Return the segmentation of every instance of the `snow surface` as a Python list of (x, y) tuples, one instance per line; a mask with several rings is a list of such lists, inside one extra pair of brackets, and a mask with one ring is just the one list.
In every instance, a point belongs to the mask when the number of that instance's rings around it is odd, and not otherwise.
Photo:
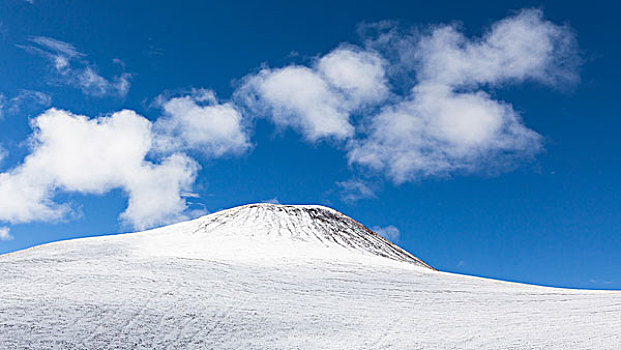
[(216, 213), (191, 221), (140, 233), (88, 238), (54, 243), (0, 256), (0, 349), (27, 349), (337, 349), (621, 349), (621, 292), (558, 289), (497, 281), (436, 271), (420, 260), (340, 213), (322, 206), (285, 206), (269, 204), (253, 204)]

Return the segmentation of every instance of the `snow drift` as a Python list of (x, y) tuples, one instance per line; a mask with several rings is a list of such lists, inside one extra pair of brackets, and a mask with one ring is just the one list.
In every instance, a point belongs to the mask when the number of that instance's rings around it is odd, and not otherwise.
[(219, 212), (191, 221), (139, 233), (89, 238), (54, 243), (0, 256), (0, 348), (67, 349), (148, 349), (159, 348), (274, 349), (618, 349), (621, 341), (621, 292), (556, 289), (504, 282), (440, 272), (341, 213), (322, 206), (288, 206), (268, 204), (252, 204)]

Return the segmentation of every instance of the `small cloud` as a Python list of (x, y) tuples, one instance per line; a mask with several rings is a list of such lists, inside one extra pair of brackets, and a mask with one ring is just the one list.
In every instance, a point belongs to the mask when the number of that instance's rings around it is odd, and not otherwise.
[(185, 212), (185, 216), (189, 219), (193, 219), (209, 214), (209, 212), (206, 207), (203, 203), (195, 202), (188, 202), (187, 207)]
[(589, 282), (593, 284), (604, 285), (609, 285), (613, 283), (612, 281), (606, 280), (601, 281), (603, 280), (590, 279)]
[(148, 38), (148, 40), (147, 47), (144, 53), (149, 56), (160, 56), (164, 55), (164, 51), (162, 48), (155, 44), (153, 38)]
[(10, 233), (10, 228), (6, 227), (0, 227), (0, 241), (5, 241), (12, 240), (13, 238), (13, 237)]
[(4, 96), (0, 95), (0, 118), (3, 114), (10, 115), (14, 115), (25, 112), (32, 112), (38, 109), (39, 111), (50, 106), (52, 101), (51, 96), (42, 92), (33, 90), (20, 90), (17, 96), (7, 99)]
[[(52, 55), (51, 58), (58, 57), (63, 57), (67, 59), (71, 59), (84, 56), (86, 55), (80, 52), (71, 44), (49, 37), (37, 36), (30, 38), (30, 41), (40, 46), (40, 48), (34, 47), (30, 48), (34, 50), (39, 50), (45, 54)], [(43, 50), (45, 49), (49, 50), (46, 52)], [(55, 52), (56, 56), (53, 56)]]
[(464, 260), (461, 260), (457, 263), (457, 267), (462, 267), (466, 265), (466, 262)]
[(182, 192), (181, 195), (182, 197), (191, 198), (200, 198), (200, 195), (196, 193), (190, 192)]
[(389, 225), (384, 227), (376, 226), (372, 226), (372, 230), (388, 240), (394, 242), (398, 242), (400, 238), (400, 230), (396, 227), (392, 225)]
[[(84, 94), (96, 97), (101, 97), (115, 95), (123, 97), (127, 95), (130, 87), (130, 82), (131, 74), (124, 72), (116, 76), (107, 79), (101, 76), (96, 70), (93, 64), (85, 59), (86, 55), (78, 50), (71, 44), (53, 38), (41, 36), (30, 37), (31, 45), (16, 45), (27, 51), (38, 55), (48, 59), (56, 76), (56, 82), (76, 87), (82, 90)], [(115, 58), (113, 62), (117, 64), (121, 61)]]
[(376, 198), (376, 195), (372, 189), (363, 181), (359, 179), (351, 179), (346, 181), (341, 182), (337, 182), (336, 185), (341, 188), (341, 198), (344, 202), (351, 203), (356, 202), (363, 199)]
[(123, 69), (127, 68), (126, 67), (126, 65), (124, 61), (118, 58), (114, 58), (113, 57), (112, 62), (118, 65)]
[(273, 198), (261, 201), (263, 202), (261, 203), (277, 204), (282, 204), (279, 201), (276, 197)]
[(214, 158), (226, 155), (241, 155), (251, 148), (250, 139), (245, 120), (236, 106), (231, 103), (219, 103), (213, 91), (205, 89), (196, 89), (185, 95), (169, 98), (162, 96), (157, 97), (153, 104), (162, 108), (165, 115), (154, 124), (156, 135), (154, 147), (157, 151), (164, 153), (193, 150), (201, 153), (208, 158)]

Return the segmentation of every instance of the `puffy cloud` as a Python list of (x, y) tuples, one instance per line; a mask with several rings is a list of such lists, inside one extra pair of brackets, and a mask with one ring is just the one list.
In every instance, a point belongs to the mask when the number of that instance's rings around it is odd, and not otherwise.
[(388, 240), (394, 242), (398, 242), (400, 237), (400, 230), (396, 227), (392, 225), (389, 225), (384, 227), (376, 226), (372, 227), (372, 230)]
[(371, 103), (376, 103), (386, 98), (388, 93), (383, 69), (384, 61), (376, 53), (352, 47), (340, 47), (316, 61), (312, 67), (293, 65), (278, 69), (263, 68), (258, 74), (247, 77), (243, 85), (236, 93), (236, 97), (254, 112), (268, 117), (279, 127), (291, 127), (302, 133), (307, 140), (312, 141), (328, 138), (342, 140), (353, 136), (355, 131), (350, 119), (350, 114)]
[(157, 165), (147, 163), (126, 179), (127, 183), (122, 185), (129, 194), (129, 204), (125, 212), (121, 213), (121, 219), (137, 228), (142, 229), (176, 221), (197, 215), (193, 213), (184, 213), (187, 207), (185, 199), (180, 196), (181, 191), (190, 188), (195, 179), (198, 166), (193, 160), (182, 154), (174, 154)]
[(6, 227), (0, 227), (0, 241), (5, 241), (14, 239), (13, 238), (13, 237), (10, 233), (10, 228)]
[(343, 94), (349, 108), (352, 109), (362, 105), (374, 104), (383, 101), (387, 96), (389, 91), (386, 84), (385, 69), (386, 62), (375, 52), (364, 50), (351, 46), (339, 48), (322, 57), (317, 63), (316, 68), (323, 78), (332, 86), (339, 90)]
[(169, 152), (179, 150), (193, 150), (198, 151), (211, 158), (230, 154), (235, 155), (244, 154), (251, 146), (246, 128), (243, 122), (242, 115), (232, 103), (219, 103), (211, 90), (196, 90), (191, 94), (170, 98), (160, 104), (166, 115), (155, 122), (155, 130), (158, 135), (155, 146), (156, 150), (163, 152)]
[(575, 68), (579, 61), (575, 57), (576, 42), (573, 34), (569, 28), (557, 25), (543, 19), (543, 13), (539, 10), (524, 10), (514, 16), (498, 21), (480, 38), (468, 39), (453, 26), (442, 26), (435, 29), (428, 35), (421, 38), (417, 47), (415, 57), (419, 64), (418, 77), (420, 81), (431, 81), (454, 87), (465, 85), (494, 84), (510, 81), (523, 81), (529, 79), (551, 84), (576, 80), (577, 76)]
[(396, 105), (386, 107), (383, 112), (372, 117), (369, 129), (369, 134), (366, 138), (352, 141), (348, 155), (349, 161), (377, 171), (384, 171), (389, 178), (398, 183), (428, 176), (445, 175), (455, 171), (471, 172), (486, 168), (498, 170), (511, 165), (515, 159), (531, 156), (541, 149), (540, 135), (524, 126), (519, 116), (510, 105), (491, 99), (489, 95), (483, 92), (457, 93), (445, 86), (432, 84), (418, 84), (410, 98)]
[[(391, 22), (383, 22), (370, 27), (379, 33), (366, 40), (364, 48), (344, 44), (307, 66), (292, 65), (276, 69), (264, 68), (258, 74), (247, 76), (235, 97), (253, 112), (267, 116), (279, 127), (293, 127), (311, 142), (327, 138), (345, 140), (349, 163), (384, 174), (396, 183), (410, 181), (429, 176), (446, 176), (456, 172), (501, 171), (510, 169), (524, 159), (529, 159), (542, 148), (540, 135), (526, 126), (511, 104), (494, 98), (485, 90), (491, 86), (533, 81), (555, 86), (565, 86), (578, 81), (577, 69), (580, 63), (574, 35), (570, 28), (544, 20), (542, 11), (529, 9), (496, 22), (480, 37), (468, 38), (454, 25), (435, 26), (426, 31), (400, 33)], [(370, 193), (360, 181), (340, 183), (350, 200)]]
[(60, 220), (71, 212), (70, 204), (54, 202), (54, 195), (59, 192), (74, 192), (86, 194), (102, 194), (113, 189), (122, 189), (129, 195), (129, 205), (120, 218), (123, 222), (139, 229), (166, 223), (183, 218), (186, 203), (181, 193), (190, 189), (195, 178), (198, 166), (193, 160), (182, 154), (173, 154), (156, 163), (149, 161), (145, 158), (151, 147), (152, 139), (151, 124), (147, 119), (127, 110), (103, 117), (91, 118), (75, 115), (61, 110), (51, 109), (32, 120), (33, 135), (31, 139), (32, 151), (20, 165), (0, 175), (0, 220), (15, 223), (37, 220)]
[[(111, 78), (107, 79), (98, 74), (93, 65), (85, 59), (86, 55), (80, 52), (72, 45), (68, 43), (48, 37), (36, 36), (30, 39), (31, 45), (19, 46), (30, 52), (43, 56), (49, 60), (58, 79), (62, 83), (79, 88), (85, 94), (97, 97), (101, 97), (113, 95), (124, 97), (129, 92), (131, 74), (124, 72)], [(119, 60), (113, 60), (115, 63)]]
[(575, 38), (569, 29), (544, 20), (539, 10), (525, 10), (516, 15), (497, 22), (480, 38), (468, 39), (453, 26), (440, 26), (413, 42), (411, 37), (401, 40), (388, 40), (383, 42), (410, 42), (414, 47), (408, 50), (414, 55), (406, 66), (415, 67), (417, 79), (410, 92), (397, 103), (384, 105), (381, 112), (367, 117), (365, 135), (349, 142), (349, 162), (377, 171), (383, 172), (397, 184), (426, 176), (447, 175), (455, 172), (496, 171), (511, 168), (518, 160), (531, 157), (542, 148), (540, 135), (526, 127), (518, 114), (510, 104), (496, 100), (483, 90), (484, 86), (533, 80), (548, 84), (568, 83), (576, 80)]
[(315, 141), (321, 138), (333, 137), (339, 139), (353, 136), (354, 129), (349, 120), (349, 116), (339, 97), (331, 91), (329, 85), (311, 69), (304, 67), (293, 66), (274, 70), (264, 69), (257, 75), (249, 79), (246, 86), (252, 88), (257, 95), (256, 102), (253, 108), (267, 114), (278, 127), (291, 127), (297, 129), (309, 140)]

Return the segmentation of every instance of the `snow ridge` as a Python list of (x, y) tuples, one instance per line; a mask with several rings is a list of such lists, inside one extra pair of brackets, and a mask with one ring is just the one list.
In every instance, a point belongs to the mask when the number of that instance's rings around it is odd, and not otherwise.
[(350, 250), (364, 252), (390, 259), (426, 267), (432, 269), (429, 265), (351, 218), (333, 209), (317, 205), (285, 205), (261, 203), (236, 207), (203, 217), (195, 234), (210, 236), (217, 235), (228, 235), (235, 236), (246, 235), (255, 238), (262, 237), (280, 239), (286, 239), (298, 242), (320, 243), (328, 247), (337, 246)]

